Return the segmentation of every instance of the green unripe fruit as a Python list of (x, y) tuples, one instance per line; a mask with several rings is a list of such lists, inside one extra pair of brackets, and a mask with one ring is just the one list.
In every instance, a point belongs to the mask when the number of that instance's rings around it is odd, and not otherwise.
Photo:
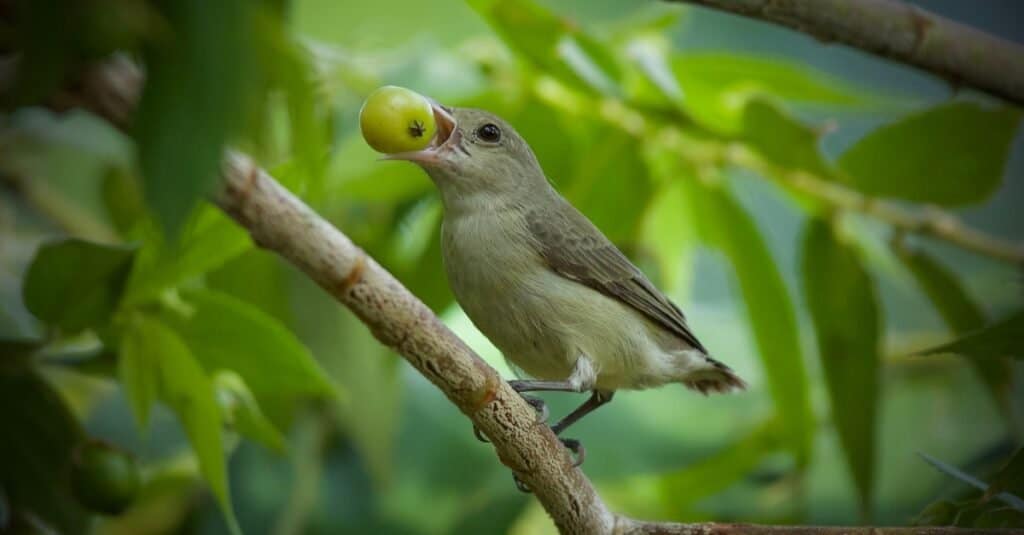
[(134, 501), (142, 484), (139, 469), (135, 461), (130, 455), (102, 442), (91, 441), (79, 445), (73, 453), (70, 483), (75, 497), (86, 508), (96, 512), (114, 515), (121, 513)]
[(429, 145), (436, 132), (437, 127), (430, 102), (424, 97), (408, 89), (395, 86), (384, 86), (371, 93), (367, 98), (360, 111), (360, 125), (362, 134), (367, 143), (376, 151), (389, 154), (422, 150)]

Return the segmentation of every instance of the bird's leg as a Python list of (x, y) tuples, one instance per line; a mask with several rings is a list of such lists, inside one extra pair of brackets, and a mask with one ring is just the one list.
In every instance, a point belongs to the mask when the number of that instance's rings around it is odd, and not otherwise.
[(589, 413), (611, 401), (614, 395), (614, 391), (606, 390), (597, 390), (595, 389), (590, 397), (582, 404), (569, 414), (552, 426), (552, 431), (557, 435)]

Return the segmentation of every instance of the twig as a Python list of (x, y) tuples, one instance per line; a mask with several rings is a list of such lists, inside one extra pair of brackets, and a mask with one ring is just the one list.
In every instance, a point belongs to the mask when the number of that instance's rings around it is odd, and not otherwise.
[[(256, 244), (273, 251), (297, 266), (340, 302), (350, 308), (382, 343), (394, 349), (434, 384), (490, 439), (501, 462), (513, 470), (535, 495), (561, 533), (587, 535), (616, 535), (667, 534), (774, 535), (784, 533), (835, 535), (839, 534), (934, 535), (968, 533), (953, 527), (915, 528), (762, 526), (741, 524), (681, 524), (638, 521), (612, 513), (580, 470), (574, 467), (566, 450), (546, 425), (537, 422), (533, 409), (488, 365), (457, 337), (428, 308), (348, 238), (284, 188), (244, 154), (227, 153), (222, 170), (223, 186), (215, 197), (216, 204), (248, 230)], [(1010, 534), (1014, 530), (970, 530), (969, 533)]]
[(968, 85), (1018, 104), (1024, 104), (1024, 47), (1014, 43), (897, 0), (667, 0), (672, 2), (696, 4), (778, 24), (809, 34), (825, 42), (838, 42), (930, 72), (949, 81), (955, 86)]
[(923, 210), (911, 211), (891, 202), (871, 197), (803, 171), (782, 169), (767, 162), (746, 148), (733, 145), (726, 152), (726, 160), (737, 165), (759, 171), (767, 177), (776, 179), (784, 185), (837, 209), (861, 213), (888, 224), (893, 228), (942, 240), (978, 254), (1013, 263), (1024, 265), (1024, 245), (994, 237), (968, 226), (955, 216), (935, 206), (927, 206)]
[[(766, 179), (773, 180), (832, 208), (865, 214), (904, 232), (929, 236), (979, 254), (1003, 261), (1024, 265), (1024, 244), (995, 237), (967, 225), (951, 213), (935, 206), (928, 206), (920, 211), (903, 208), (892, 202), (865, 195), (845, 186), (804, 171), (789, 169), (771, 163), (739, 143), (705, 139), (687, 135), (683, 129), (673, 125), (655, 124), (619, 100), (606, 99), (595, 106), (602, 120), (637, 138), (659, 140), (692, 164), (699, 166), (718, 166), (730, 164), (756, 171)], [(578, 106), (563, 106), (563, 110), (570, 113), (578, 113)], [(548, 101), (557, 106), (558, 102)]]

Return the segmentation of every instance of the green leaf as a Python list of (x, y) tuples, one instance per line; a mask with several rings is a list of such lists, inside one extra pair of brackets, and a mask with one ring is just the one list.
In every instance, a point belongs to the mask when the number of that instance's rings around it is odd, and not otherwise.
[(810, 458), (815, 427), (810, 406), (809, 393), (810, 389), (798, 335), (796, 316), (791, 297), (776, 263), (752, 218), (732, 196), (720, 188), (692, 185), (689, 196), (698, 211), (694, 220), (700, 221), (702, 234), (709, 244), (725, 254), (733, 268), (743, 297), (749, 321), (787, 445), (799, 464), (804, 465)]
[(748, 99), (760, 95), (772, 96), (788, 101), (847, 106), (867, 104), (878, 99), (848, 87), (842, 82), (797, 64), (778, 59), (730, 53), (688, 53), (677, 55), (671, 59), (671, 67), (683, 91), (682, 105), (685, 112), (703, 126), (717, 132), (736, 133), (741, 130), (743, 113)]
[(13, 511), (30, 511), (63, 534), (76, 535), (89, 532), (89, 516), (71, 495), (67, 480), (72, 450), (83, 437), (81, 428), (58, 393), (36, 373), (28, 370), (0, 371), (0, 424), (3, 430), (3, 438), (0, 442), (0, 487)]
[(497, 34), (515, 51), (552, 76), (574, 86), (604, 94), (619, 94), (618, 84), (622, 77), (620, 69), (615, 59), (602, 43), (589, 36), (572, 22), (560, 18), (531, 0), (470, 0), (469, 4), (492, 26)]
[(225, 294), (209, 291), (194, 290), (181, 293), (188, 312), (174, 315), (171, 320), (197, 359), (208, 372), (225, 369), (236, 371), (263, 406), (265, 400), (305, 395), (322, 396), (335, 396), (336, 390), (306, 347), (278, 321), (251, 305)]
[(966, 102), (953, 102), (915, 114), (871, 132), (843, 154), (837, 162), (850, 186), (868, 195), (896, 198), (917, 202), (927, 202), (947, 206), (960, 206), (984, 201), (999, 188), (1010, 149), (1020, 118), (1020, 112), (1011, 108), (988, 109), (977, 104)]
[(1024, 310), (1019, 310), (1000, 320), (995, 322), (981, 329), (974, 331), (951, 342), (917, 352), (916, 355), (925, 355), (945, 353), (953, 353), (976, 359), (990, 359), (1011, 356), (1019, 360), (1024, 358), (1024, 351), (1022, 351), (1022, 333), (1024, 333)]
[(823, 157), (818, 144), (821, 132), (804, 124), (765, 99), (756, 98), (749, 101), (744, 109), (742, 121), (742, 135), (749, 145), (767, 159), (788, 169), (798, 169), (828, 177), (833, 171)]
[[(983, 328), (986, 323), (986, 317), (981, 307), (971, 298), (952, 272), (924, 251), (913, 251), (903, 247), (898, 249), (899, 257), (912, 274), (922, 290), (932, 302), (953, 334), (960, 335)], [(981, 380), (985, 383), (998, 407), (1007, 415), (1011, 413), (1012, 364), (1007, 358), (997, 358), (984, 360), (972, 359), (971, 362)]]
[(678, 181), (671, 181), (660, 185), (643, 217), (640, 239), (643, 253), (653, 257), (657, 268), (657, 276), (652, 278), (671, 296), (679, 289), (685, 287), (692, 277), (693, 253), (696, 237), (684, 186)]
[(608, 131), (606, 135), (600, 135), (590, 147), (590, 157), (578, 161), (569, 182), (564, 185), (563, 194), (600, 229), (612, 241), (621, 243), (634, 239), (638, 231), (642, 216), (649, 202), (652, 190), (645, 163), (641, 158), (642, 148), (640, 144), (622, 132)]
[(22, 358), (30, 356), (45, 345), (45, 341), (40, 339), (25, 337), (9, 337), (0, 335), (0, 365), (4, 364), (3, 359), (12, 358)]
[(985, 498), (989, 499), (1005, 491), (1019, 496), (1024, 494), (1024, 448), (1019, 448), (1001, 469), (994, 476), (991, 484), (985, 493)]
[(241, 377), (236, 373), (230, 370), (220, 370), (214, 374), (212, 378), (218, 400), (225, 416), (225, 422), (236, 429), (240, 434), (257, 442), (278, 453), (285, 452), (285, 439), (278, 430), (264, 416), (255, 398)]
[(146, 80), (137, 115), (136, 132), (146, 201), (153, 209), (164, 230), (173, 236), (201, 197), (210, 191), (219, 168), (223, 146), (241, 120), (248, 101), (246, 91), (255, 86), (251, 79), (252, 3), (244, 0), (227, 0), (210, 3), (203, 0), (178, 0), (159, 2), (165, 33), (145, 52)]
[(109, 321), (119, 302), (135, 256), (134, 248), (98, 244), (78, 239), (66, 239), (41, 246), (27, 272), (22, 295), (28, 310), (41, 320), (71, 332), (103, 325)]
[(771, 421), (758, 426), (746, 436), (721, 448), (713, 454), (677, 472), (666, 474), (661, 478), (662, 496), (665, 510), (675, 510), (722, 491), (749, 474), (781, 444), (779, 428)]
[(252, 243), (248, 233), (220, 211), (206, 204), (195, 211), (176, 242), (165, 243), (157, 232), (147, 232), (145, 247), (141, 251), (129, 284), (128, 302), (137, 303), (153, 298), (165, 289), (174, 287), (219, 267), (229, 260), (252, 248)]
[(145, 344), (144, 350), (158, 363), (160, 372), (159, 390), (161, 399), (174, 411), (186, 434), (199, 462), (200, 470), (220, 504), (231, 533), (240, 534), (233, 511), (228, 483), (220, 412), (211, 382), (183, 340), (173, 329), (154, 318), (140, 315), (135, 326)]
[[(988, 484), (962, 471), (955, 467), (922, 452), (918, 452), (918, 455), (928, 463), (938, 470), (968, 485), (984, 492), (990, 488)], [(1024, 512), (1024, 499), (1006, 492), (995, 493), (996, 498), (1017, 510)]]
[(130, 322), (120, 343), (118, 365), (118, 375), (124, 389), (138, 428), (146, 429), (151, 408), (158, 396), (159, 378), (159, 354), (153, 351), (149, 338), (152, 334), (146, 331), (147, 324), (139, 321)]
[(879, 345), (881, 337), (881, 321), (873, 282), (855, 252), (847, 245), (838, 241), (829, 223), (816, 219), (810, 221), (804, 235), (802, 258), (802, 275), (804, 282), (804, 294), (814, 327), (831, 404), (832, 418), (836, 427), (845, 458), (858, 492), (862, 513), (870, 515), (875, 478), (877, 401), (879, 396)]

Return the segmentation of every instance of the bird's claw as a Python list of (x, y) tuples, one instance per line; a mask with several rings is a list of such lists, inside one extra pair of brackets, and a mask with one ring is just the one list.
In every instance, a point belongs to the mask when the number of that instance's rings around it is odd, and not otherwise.
[(532, 493), (532, 491), (517, 475), (513, 473), (513, 479), (517, 489), (521, 492), (526, 493)]
[(580, 441), (576, 439), (564, 438), (558, 437), (564, 446), (574, 454), (575, 458), (573, 462), (573, 467), (578, 467), (582, 465), (586, 456), (586, 450)]
[(488, 443), (490, 442), (486, 436), (484, 436), (480, 429), (474, 424), (473, 429), (474, 436), (481, 442)]
[(547, 404), (542, 399), (535, 397), (524, 395), (520, 396), (529, 404), (533, 407), (537, 414), (537, 423), (541, 424), (546, 423), (549, 417), (549, 410)]

